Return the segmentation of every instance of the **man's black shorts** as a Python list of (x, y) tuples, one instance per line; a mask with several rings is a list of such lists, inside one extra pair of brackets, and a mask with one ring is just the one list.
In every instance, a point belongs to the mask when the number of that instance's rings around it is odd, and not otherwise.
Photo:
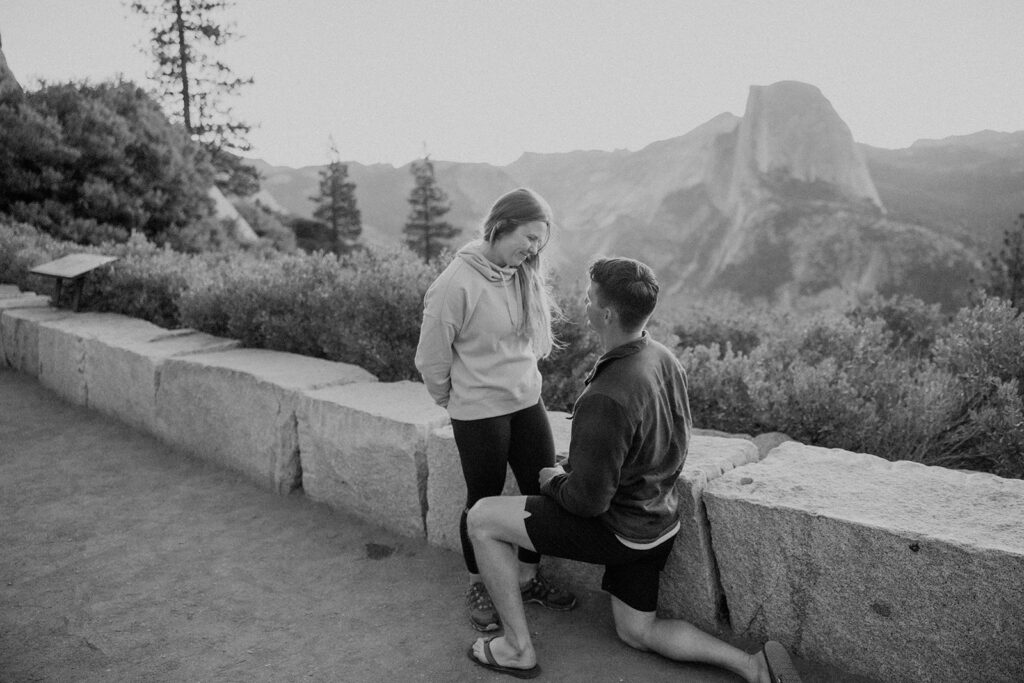
[(527, 496), (525, 508), (529, 515), (525, 521), (526, 530), (536, 550), (543, 555), (565, 558), (605, 566), (601, 588), (636, 610), (647, 612), (656, 611), (660, 573), (664, 567), (675, 540), (674, 536), (654, 548), (643, 550), (632, 549), (623, 544), (614, 534), (595, 518), (584, 518), (569, 513), (547, 496)]

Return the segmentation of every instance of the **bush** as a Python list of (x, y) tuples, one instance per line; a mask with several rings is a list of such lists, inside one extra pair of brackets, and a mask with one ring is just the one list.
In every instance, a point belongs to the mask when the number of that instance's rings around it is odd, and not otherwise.
[(15, 221), (0, 214), (0, 281), (17, 285), (21, 290), (34, 290), (45, 289), (43, 279), (29, 274), (29, 269), (63, 256), (70, 246), (39, 232), (29, 225)]
[(748, 356), (735, 353), (729, 344), (722, 348), (716, 343), (688, 348), (682, 348), (677, 355), (687, 374), (691, 413), (695, 425), (735, 433), (755, 434), (764, 431), (759, 423), (747, 379), (752, 376), (753, 364)]
[(164, 328), (174, 329), (182, 326), (180, 303), (183, 293), (202, 283), (209, 267), (202, 257), (179, 253), (166, 246), (158, 247), (136, 232), (126, 244), (104, 245), (98, 251), (120, 259), (95, 271), (87, 279), (80, 304), (83, 310), (114, 312), (146, 320)]
[(316, 314), (317, 289), (337, 279), (338, 264), (335, 258), (280, 256), (263, 259), (239, 255), (212, 268), (203, 286), (194, 287), (183, 295), (181, 304), (183, 324), (214, 334), (236, 338), (245, 346), (271, 349), (324, 357), (316, 342), (316, 330), (310, 327), (324, 316)]
[(311, 255), (279, 256), (262, 261), (235, 258), (211, 272), (205, 286), (192, 288), (182, 297), (183, 324), (215, 334), (237, 338), (245, 345), (285, 351), (360, 365), (383, 380), (420, 379), (413, 362), (421, 318), (423, 296), (438, 272), (437, 267), (423, 265), (408, 249), (367, 250), (344, 259), (320, 251)]
[(799, 441), (853, 449), (859, 447), (858, 438), (877, 421), (873, 408), (875, 401), (892, 401), (876, 383), (879, 378), (872, 363), (862, 362), (867, 357), (877, 355), (878, 348), (884, 348), (887, 342), (878, 324), (869, 328), (857, 326), (837, 315), (818, 315), (805, 324), (784, 330), (760, 344), (751, 354), (750, 371), (745, 378), (756, 420), (772, 430), (783, 431)]
[(993, 378), (1003, 381), (1015, 380), (1024, 384), (1024, 317), (1008, 300), (992, 297), (985, 297), (975, 306), (961, 309), (948, 325), (944, 327), (934, 343), (934, 358), (939, 365), (973, 382)]
[(734, 296), (720, 295), (706, 301), (697, 301), (683, 308), (663, 314), (659, 313), (659, 318), (667, 317), (673, 321), (670, 327), (676, 338), (676, 344), (680, 349), (702, 346), (709, 348), (714, 344), (723, 354), (727, 347), (737, 354), (744, 355), (749, 354), (766, 337), (770, 335), (783, 324), (778, 315), (762, 307), (744, 303)]
[(415, 254), (402, 246), (388, 249), (368, 249), (344, 258), (342, 262), (345, 275), (340, 281), (338, 290), (330, 293), (332, 302), (326, 320), (329, 327), (320, 339), (321, 346), (330, 357), (348, 359), (375, 374), (383, 381), (406, 379), (419, 381), (420, 375), (413, 364), (422, 317), (423, 299), (427, 289), (443, 268), (441, 263), (424, 264)]
[(975, 306), (961, 309), (950, 323), (939, 334), (933, 348), (935, 363), (958, 379), (961, 391), (959, 405), (950, 420), (942, 446), (942, 463), (966, 462), (969, 467), (1008, 476), (1024, 478), (1024, 362), (1024, 317), (1004, 298), (985, 297)]
[[(801, 320), (767, 315), (746, 324), (734, 310), (724, 312), (730, 324), (721, 324), (708, 312), (703, 326), (663, 319), (651, 326), (652, 334), (672, 337), (666, 330), (680, 330), (696, 340), (722, 333), (727, 340), (685, 347), (670, 338), (688, 375), (692, 413), (696, 426), (752, 434), (778, 430), (808, 444), (1024, 478), (1024, 318), (1005, 300), (989, 297), (942, 323), (933, 309), (908, 299), (872, 301), (846, 313), (819, 314)], [(168, 328), (186, 325), (212, 334), (240, 339), (244, 344), (358, 364), (385, 381), (419, 378), (413, 363), (425, 292), (443, 264), (426, 265), (405, 248), (370, 250), (342, 258), (321, 251), (312, 255), (251, 251), (188, 256), (156, 245), (137, 233), (127, 243), (85, 247), (55, 240), (26, 225), (0, 221), (0, 279), (32, 290), (51, 283), (27, 274), (31, 267), (74, 251), (103, 251), (121, 259), (93, 273), (83, 294), (82, 307), (136, 316)], [(551, 409), (569, 410), (600, 352), (595, 334), (586, 327), (581, 291), (571, 290), (557, 294), (565, 315), (555, 329), (564, 346), (542, 362), (545, 401)], [(733, 338), (744, 346), (739, 352), (731, 346)]]
[(886, 297), (875, 295), (851, 309), (847, 314), (850, 319), (859, 323), (875, 320), (881, 321), (885, 329), (891, 336), (890, 349), (906, 356), (919, 358), (927, 356), (944, 322), (938, 303), (930, 305), (912, 296), (902, 296)]
[(563, 314), (553, 322), (553, 332), (560, 345), (546, 358), (539, 361), (539, 368), (543, 376), (542, 397), (548, 409), (570, 412), (576, 399), (583, 390), (585, 379), (601, 354), (600, 340), (587, 323), (584, 303), (585, 292), (581, 286), (567, 286), (555, 280), (553, 284), (554, 295)]
[(981, 470), (1006, 476), (1024, 477), (1024, 428), (1020, 391), (1024, 366), (1024, 322), (1006, 301), (994, 300), (961, 311), (953, 321), (943, 325), (936, 309), (908, 299), (876, 300), (846, 315), (821, 314), (762, 338), (748, 355), (736, 353), (729, 344), (688, 347), (677, 352), (688, 374), (694, 424), (723, 431), (753, 433), (781, 430), (800, 442), (931, 464)]

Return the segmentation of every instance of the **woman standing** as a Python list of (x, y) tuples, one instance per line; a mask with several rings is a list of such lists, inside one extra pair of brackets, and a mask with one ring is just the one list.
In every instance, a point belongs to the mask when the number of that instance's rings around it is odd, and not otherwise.
[[(539, 469), (554, 465), (554, 445), (546, 411), (540, 398), (541, 378), (536, 362), (550, 353), (555, 343), (551, 327), (555, 305), (541, 268), (540, 253), (550, 238), (552, 215), (548, 204), (532, 190), (520, 188), (498, 198), (484, 223), (483, 239), (465, 245), (428, 289), (424, 302), (424, 314), (415, 363), (431, 396), (449, 412), (467, 489), (467, 501), (460, 520), (460, 539), (470, 582), (466, 601), (472, 625), (480, 631), (496, 630), (501, 624), (480, 575), (466, 528), (467, 511), (478, 499), (502, 494), (507, 466), (511, 467), (522, 495), (539, 494)], [(556, 610), (571, 610), (577, 601), (574, 595), (551, 584), (538, 573), (540, 555), (520, 548), (520, 580), (524, 602), (535, 602)]]

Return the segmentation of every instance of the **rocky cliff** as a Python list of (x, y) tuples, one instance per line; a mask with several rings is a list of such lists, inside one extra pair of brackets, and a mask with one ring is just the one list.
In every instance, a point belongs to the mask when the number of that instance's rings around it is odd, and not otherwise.
[[(615, 253), (641, 258), (657, 268), (668, 294), (691, 297), (722, 290), (779, 300), (809, 297), (836, 300), (872, 291), (909, 293), (951, 306), (960, 302), (979, 266), (976, 245), (965, 245), (962, 235), (931, 220), (918, 220), (908, 207), (932, 203), (922, 185), (900, 195), (900, 170), (906, 159), (884, 157), (856, 144), (849, 129), (818, 87), (789, 81), (751, 89), (743, 117), (725, 113), (680, 137), (654, 143), (638, 151), (582, 151), (558, 154), (526, 154), (508, 166), (435, 162), (439, 181), (453, 201), (449, 221), (464, 228), (462, 239), (472, 238), (492, 201), (503, 192), (524, 184), (541, 192), (555, 209), (558, 232), (550, 257), (570, 276), (582, 276), (584, 262), (597, 255)], [(408, 167), (353, 165), (349, 167), (365, 222), (398, 241), (409, 209), (405, 201), (413, 182)], [(261, 166), (266, 188), (282, 204), (308, 217), (318, 169), (293, 170)], [(874, 167), (886, 170), (886, 194), (901, 208), (895, 216), (873, 181), (865, 153)], [(966, 186), (961, 191), (991, 197), (991, 189)]]
[[(572, 253), (618, 252), (645, 260), (663, 274), (668, 295), (688, 296), (722, 290), (785, 301), (808, 296), (832, 302), (875, 291), (910, 293), (952, 306), (962, 295), (974, 273), (976, 257), (955, 240), (935, 234), (929, 227), (888, 220), (862, 153), (848, 128), (817, 87), (793, 82), (782, 83), (752, 87), (743, 118), (721, 117), (674, 143), (681, 152), (683, 139), (692, 142), (686, 152), (688, 174), (679, 174), (680, 163), (663, 157), (649, 167), (664, 180), (667, 166), (676, 170), (670, 182), (636, 184), (648, 193), (647, 211), (609, 210), (605, 216), (605, 231), (598, 220), (589, 221), (590, 240), (565, 240)], [(643, 150), (631, 156), (637, 159), (649, 151)]]
[(881, 208), (881, 203), (860, 150), (856, 147), (852, 133), (817, 87), (787, 80), (770, 86), (751, 86), (745, 113), (736, 131), (731, 156), (713, 161), (726, 164), (726, 169), (715, 176), (725, 175), (726, 183), (715, 182), (718, 178), (709, 179), (710, 193), (727, 214), (736, 211), (742, 203), (771, 194), (774, 190), (769, 181), (776, 177), (807, 184), (825, 183), (838, 195), (856, 199), (865, 198)]
[(0, 38), (0, 100), (8, 99), (12, 97), (16, 98), (20, 98), (23, 93), (23, 89), (8, 66), (5, 56), (2, 49), (2, 38)]

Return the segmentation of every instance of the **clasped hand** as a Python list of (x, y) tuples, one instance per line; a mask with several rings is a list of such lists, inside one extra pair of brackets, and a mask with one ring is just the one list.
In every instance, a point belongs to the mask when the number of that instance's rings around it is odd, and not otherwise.
[(554, 477), (565, 473), (565, 471), (561, 465), (555, 465), (557, 466), (541, 468), (539, 472), (539, 481), (541, 488), (545, 487)]

